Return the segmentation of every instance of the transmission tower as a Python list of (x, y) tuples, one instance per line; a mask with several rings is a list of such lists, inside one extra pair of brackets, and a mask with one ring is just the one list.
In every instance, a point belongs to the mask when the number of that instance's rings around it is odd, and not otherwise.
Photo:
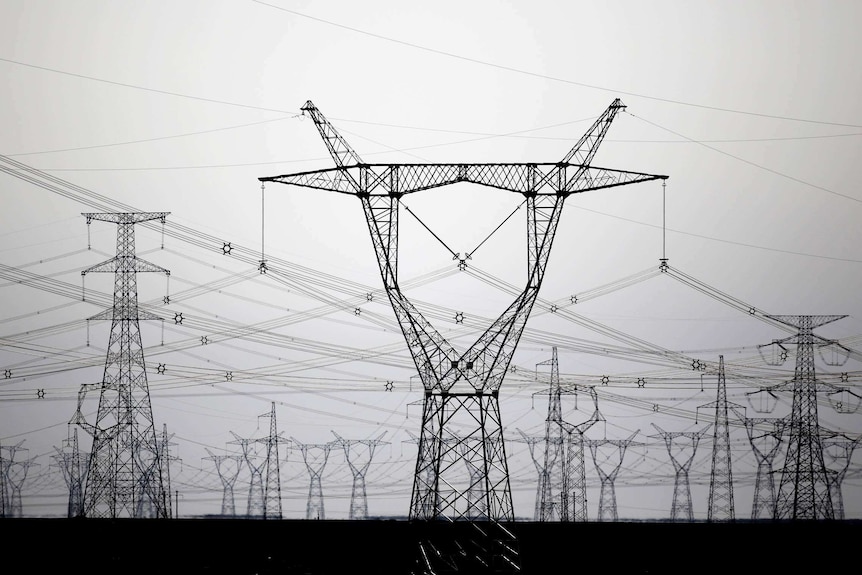
[(699, 408), (714, 408), (713, 438), (711, 472), (708, 505), (708, 521), (735, 521), (735, 513), (733, 493), (732, 466), (732, 454), (730, 444), (730, 433), (728, 417), (728, 407), (742, 408), (735, 404), (729, 404), (727, 400), (725, 371), (723, 354), (719, 356), (717, 394), (715, 401), (698, 407)]
[[(8, 446), (0, 446), (0, 487), (2, 491), (0, 501), (0, 517), (22, 517), (22, 505), (20, 491), (31, 462), (28, 460), (16, 461), (16, 456), (19, 452), (28, 450), (21, 447), (23, 440), (16, 445)], [(2, 454), (3, 450), (8, 451), (8, 457), (4, 458)]]
[[(158, 219), (164, 223), (167, 212), (152, 213), (84, 213), (88, 225), (94, 220), (118, 224), (116, 256), (81, 272), (82, 277), (91, 272), (114, 272), (113, 307), (89, 319), (108, 319), (112, 321), (103, 378), (101, 385), (83, 384), (79, 393), (77, 410), (71, 422), (77, 424), (93, 436), (83, 507), (84, 516), (100, 518), (137, 517), (142, 501), (150, 500), (155, 508), (155, 516), (168, 519), (170, 498), (165, 488), (159, 442), (156, 435), (148, 385), (139, 320), (162, 319), (138, 307), (137, 272), (157, 272), (169, 274), (168, 270), (145, 261), (135, 255), (134, 224)], [(82, 412), (82, 404), (87, 392), (97, 389), (101, 392), (95, 423), (86, 422)]]
[[(519, 429), (518, 431), (524, 443), (528, 444), (529, 453), (538, 473), (538, 477), (534, 511), (534, 521), (541, 521), (543, 509), (542, 502), (552, 500), (547, 490), (550, 485), (550, 476), (543, 459), (540, 461), (535, 452), (535, 446), (541, 443), (544, 447), (547, 443), (544, 437), (533, 437), (527, 436), (524, 432)], [(557, 461), (552, 458), (549, 462), (553, 464)]]
[(708, 428), (698, 432), (666, 432), (652, 422), (653, 427), (659, 432), (659, 436), (664, 439), (669, 456), (675, 468), (675, 477), (673, 497), (671, 511), (671, 521), (693, 521), (693, 510), (689, 478), (689, 472), (700, 439), (706, 432)]
[(744, 417), (743, 420), (749, 440), (758, 463), (755, 482), (751, 519), (772, 519), (775, 507), (775, 488), (773, 476), (773, 462), (779, 451), (786, 422), (785, 418), (750, 418)]
[(264, 477), (264, 504), (263, 513), (264, 519), (282, 519), (282, 506), (280, 477), (279, 434), (277, 430), (275, 407), (276, 403), (272, 402), (270, 412), (259, 417), (268, 417), (270, 421), (269, 435), (261, 441), (266, 445), (266, 459)]
[(215, 455), (208, 449), (209, 456), (203, 459), (214, 461), (223, 489), (223, 493), (221, 511), (221, 516), (236, 516), (234, 491), (234, 487), (242, 467), (242, 457), (235, 455)]
[(633, 443), (633, 439), (639, 433), (638, 429), (626, 439), (616, 440), (604, 438), (599, 440), (587, 440), (594, 465), (599, 475), (601, 486), (598, 510), (598, 522), (614, 522), (618, 520), (618, 511), (615, 490), (615, 481), (622, 465), (627, 448)]
[(368, 510), (365, 475), (370, 465), (377, 446), (388, 442), (382, 441), (385, 431), (375, 439), (367, 440), (345, 440), (333, 431), (345, 454), (345, 458), (353, 476), (352, 489), (348, 519), (353, 520), (368, 519)]
[(777, 495), (774, 518), (796, 520), (834, 519), (834, 511), (823, 454), (817, 407), (818, 383), (815, 376), (814, 346), (839, 345), (813, 334), (814, 329), (847, 316), (841, 315), (766, 316), (771, 319), (798, 329), (797, 334), (775, 343), (781, 344), (786, 342), (797, 343), (796, 363), (793, 380), (786, 384), (794, 391), (789, 424), (789, 434), (786, 456)]
[[(457, 443), (450, 442), (453, 429), (460, 429), (462, 437), (474, 439), (483, 446), (481, 467), (484, 471), (482, 490), (489, 521), (514, 521), (514, 515), (499, 406), (499, 390), (540, 289), (565, 199), (573, 193), (666, 178), (658, 175), (594, 168), (590, 164), (615, 116), (624, 106), (617, 98), (561, 161), (549, 163), (493, 164), (366, 164), (310, 100), (302, 108), (313, 120), (335, 164), (335, 168), (262, 178), (261, 182), (276, 182), (355, 195), (362, 203), (384, 286), (425, 389), (421, 431), (409, 517), (414, 520), (467, 519), (472, 506), (468, 500), (469, 482), (459, 477), (457, 462), (463, 458)], [(469, 182), (523, 194), (527, 208), (528, 266), (525, 287), (521, 293), (468, 350), (460, 354), (425, 318), (400, 289), (398, 282), (398, 218), (400, 201), (403, 195), (460, 182)], [(515, 554), (499, 551), (498, 541), (479, 563), (496, 568), (518, 570), (520, 561)], [(469, 257), (453, 253), (463, 270)], [(423, 558), (430, 555), (420, 548)], [(500, 536), (509, 537), (503, 529)]]
[(236, 433), (231, 432), (236, 439), (233, 443), (240, 444), (244, 459), (249, 468), (250, 474), (247, 504), (247, 518), (263, 518), (265, 511), (265, 499), (263, 477), (267, 463), (266, 454), (261, 455), (260, 446), (264, 444), (257, 439), (241, 438)]
[[(11, 516), (11, 502), (10, 498), (11, 492), (9, 481), (9, 471), (16, 453), (21, 447), (23, 440), (14, 446), (6, 446), (0, 445), (0, 517), (6, 517)], [(4, 449), (9, 453), (8, 458), (3, 455)]]
[(306, 519), (325, 519), (324, 498), (322, 486), (322, 475), (334, 442), (319, 444), (303, 444), (293, 439), (293, 445), (300, 450), (310, 476), (310, 481), (306, 514)]
[(557, 348), (553, 346), (551, 359), (536, 365), (551, 365), (549, 392), (548, 413), (545, 424), (544, 449), (544, 459), (541, 466), (533, 455), (533, 444), (524, 436), (525, 441), (530, 444), (531, 455), (539, 471), (535, 517), (536, 521), (587, 521), (584, 432), (602, 418), (598, 410), (597, 397), (593, 388), (588, 389), (596, 407), (590, 419), (576, 426), (564, 421), (562, 417), (561, 396), (564, 391), (560, 383)]
[(831, 497), (834, 509), (834, 519), (839, 520), (844, 520), (845, 516), (842, 491), (841, 486), (849, 467), (854, 450), (862, 439), (862, 434), (853, 439), (844, 434), (837, 434), (822, 440), (823, 450), (826, 461), (827, 475), (829, 482)]
[(86, 460), (87, 454), (80, 452), (77, 432), (77, 428), (73, 428), (71, 437), (63, 441), (64, 445), (62, 450), (55, 447), (57, 454), (53, 456), (62, 474), (69, 491), (67, 514), (70, 518), (83, 516), (83, 490), (86, 477)]

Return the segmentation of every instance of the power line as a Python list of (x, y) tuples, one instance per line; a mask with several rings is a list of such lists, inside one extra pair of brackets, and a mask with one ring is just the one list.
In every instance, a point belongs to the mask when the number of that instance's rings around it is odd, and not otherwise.
[(789, 121), (858, 128), (862, 128), (862, 125), (823, 121), (762, 113), (695, 103), (674, 99), (648, 95), (641, 93), (614, 89), (606, 87), (538, 73), (522, 69), (478, 59), (382, 35), (303, 13), (257, 0), (251, 0), (252, 2), (304, 18), (371, 37), (439, 55), (532, 77), (618, 94), (626, 95), (668, 103), (721, 112), (740, 114)]

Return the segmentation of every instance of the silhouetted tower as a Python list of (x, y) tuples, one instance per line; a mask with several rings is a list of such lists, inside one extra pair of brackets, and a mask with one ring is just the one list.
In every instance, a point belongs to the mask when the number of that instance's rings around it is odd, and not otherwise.
[(653, 422), (653, 426), (664, 440), (671, 460), (675, 469), (675, 478), (671, 514), (671, 521), (693, 521), (693, 509), (689, 479), (690, 468), (695, 455), (698, 444), (701, 438), (706, 432), (708, 428), (698, 432), (666, 432)]
[[(166, 424), (163, 424), (163, 428), (162, 432), (158, 437), (158, 443), (161, 462), (161, 466), (154, 466), (142, 477), (141, 481), (145, 483), (151, 481), (156, 469), (161, 469), (164, 488), (167, 494), (165, 511), (168, 517), (173, 517), (172, 501), (171, 497), (170, 462), (181, 460), (171, 454), (171, 445), (170, 440), (174, 434), (168, 434)], [(156, 503), (149, 498), (144, 498), (139, 503), (139, 512), (137, 517), (148, 517), (153, 518), (158, 517)]]
[(862, 434), (853, 439), (844, 434), (838, 434), (822, 439), (823, 450), (834, 510), (834, 519), (839, 520), (845, 520), (845, 515), (842, 490), (841, 486), (849, 467), (854, 450), (862, 439)]
[(306, 519), (325, 519), (324, 496), (322, 486), (322, 475), (334, 442), (319, 444), (302, 444), (293, 438), (293, 446), (300, 449), (303, 459), (309, 473), (310, 480), (307, 504)]
[[(542, 502), (551, 500), (548, 490), (550, 486), (550, 481), (549, 472), (545, 465), (545, 459), (540, 455), (538, 459), (535, 452), (536, 444), (547, 445), (545, 437), (529, 437), (523, 431), (518, 430), (524, 443), (528, 444), (529, 453), (538, 473), (537, 492), (536, 492), (534, 512), (534, 521), (542, 521), (543, 511)], [(550, 463), (556, 463), (555, 459), (552, 458)]]
[(267, 445), (258, 439), (240, 438), (236, 433), (231, 432), (236, 439), (235, 443), (241, 446), (243, 457), (250, 471), (249, 488), (247, 502), (247, 518), (264, 518), (265, 502), (263, 478), (267, 462), (265, 447)]
[[(9, 476), (11, 467), (17, 452), (22, 449), (23, 440), (17, 444), (10, 446), (4, 446), (0, 445), (0, 517), (11, 517), (11, 493), (12, 491)], [(4, 451), (9, 453), (4, 457)]]
[(541, 498), (537, 503), (538, 512), (536, 516), (536, 521), (569, 521), (569, 478), (567, 456), (565, 443), (567, 436), (563, 429), (561, 398), (562, 391), (560, 384), (557, 348), (553, 346), (551, 359), (538, 365), (550, 364), (551, 368), (547, 417), (545, 423), (544, 463), (540, 475), (540, 483), (538, 490)]
[(353, 476), (351, 496), (348, 518), (352, 520), (359, 520), (368, 518), (368, 510), (365, 475), (370, 465), (377, 446), (386, 443), (382, 441), (385, 432), (375, 439), (367, 440), (345, 440), (333, 431), (345, 454), (345, 458)]
[(631, 445), (639, 430), (637, 430), (626, 439), (616, 440), (604, 438), (597, 440), (587, 440), (594, 465), (598, 473), (601, 485), (598, 509), (598, 522), (614, 522), (618, 520), (618, 511), (615, 490), (615, 481), (621, 468), (627, 448)]
[[(456, 428), (461, 437), (482, 445), (483, 488), (488, 519), (494, 522), (515, 520), (499, 408), (499, 390), (540, 289), (565, 199), (573, 193), (666, 178), (662, 176), (590, 167), (591, 162), (615, 115), (625, 106), (617, 98), (561, 161), (541, 164), (533, 163), (368, 164), (364, 162), (310, 100), (302, 108), (313, 120), (337, 167), (265, 178), (261, 182), (275, 182), (355, 195), (362, 204), (384, 286), (425, 389), (421, 431), (409, 518), (415, 520), (468, 519), (470, 480), (464, 478), (459, 463), (463, 456), (458, 443), (450, 441)], [(403, 195), (460, 182), (468, 182), (522, 194), (526, 205), (528, 248), (526, 286), (515, 300), (465, 353), (458, 352), (429, 322), (400, 289), (398, 282), (398, 214)], [(465, 558), (489, 568), (518, 570), (520, 561), (509, 531), (488, 525), (494, 532), (490, 544), (479, 550), (466, 550), (457, 544), (440, 553), (458, 564)], [(452, 569), (445, 559), (438, 568), (428, 564), (422, 569), (429, 571)], [(468, 257), (453, 253), (464, 270)], [(420, 549), (423, 560), (430, 557), (426, 549)], [(508, 540), (508, 548), (499, 542)]]
[(236, 516), (234, 487), (242, 467), (243, 457), (236, 455), (215, 455), (209, 449), (205, 449), (210, 456), (202, 459), (213, 461), (222, 484), (223, 492), (221, 511), (221, 516)]
[[(31, 463), (31, 460), (16, 461), (17, 453), (28, 450), (22, 447), (23, 441), (11, 446), (0, 446), (0, 482), (2, 482), (2, 499), (0, 503), (2, 507), (2, 517), (22, 517), (22, 510), (21, 489)], [(3, 449), (9, 453), (7, 457), (2, 457)]]
[(738, 408), (742, 407), (734, 404), (729, 404), (727, 400), (725, 371), (723, 354), (719, 356), (717, 394), (715, 401), (698, 407), (699, 408), (714, 408), (713, 438), (711, 472), (708, 505), (708, 521), (735, 521), (735, 513), (733, 493), (732, 466), (732, 455), (730, 443), (730, 432), (728, 414), (729, 405)]
[(567, 520), (578, 522), (588, 521), (586, 489), (585, 439), (584, 433), (596, 423), (605, 420), (598, 409), (598, 397), (593, 386), (587, 388), (593, 402), (594, 410), (590, 418), (576, 426), (563, 421), (563, 429), (566, 435), (566, 463), (565, 470), (566, 478), (565, 483), (569, 485), (571, 490), (570, 505), (566, 512)]
[(751, 516), (753, 520), (774, 518), (775, 502), (775, 488), (773, 476), (773, 462), (781, 446), (782, 437), (785, 425), (787, 421), (783, 418), (743, 418), (747, 434), (758, 464), (756, 475)]
[(73, 428), (71, 437), (63, 441), (64, 445), (62, 450), (55, 447), (57, 454), (53, 456), (62, 474), (69, 491), (67, 514), (68, 518), (83, 516), (83, 490), (86, 477), (86, 453), (81, 453), (79, 448), (77, 428)]
[[(83, 384), (79, 393), (78, 408), (71, 422), (79, 425), (93, 436), (84, 495), (84, 516), (98, 518), (137, 517), (142, 501), (151, 500), (158, 518), (168, 518), (170, 497), (165, 488), (159, 444), (155, 429), (148, 385), (139, 320), (163, 319), (138, 307), (137, 272), (157, 272), (169, 274), (168, 270), (145, 261), (135, 255), (134, 227), (136, 223), (159, 220), (163, 223), (168, 212), (152, 213), (84, 213), (88, 225), (94, 220), (118, 224), (116, 256), (81, 272), (83, 277), (90, 272), (114, 273), (113, 307), (89, 319), (108, 319), (112, 321), (103, 379), (100, 385)], [(82, 412), (82, 403), (87, 392), (97, 389), (101, 392), (95, 423), (86, 422)]]
[(815, 375), (814, 350), (815, 344), (826, 345), (834, 343), (814, 335), (813, 329), (845, 317), (844, 315), (827, 315), (813, 316), (804, 315), (800, 316), (765, 316), (798, 329), (798, 333), (777, 343), (791, 342), (797, 345), (796, 363), (793, 380), (789, 384), (793, 392), (793, 398), (788, 431), (789, 435), (785, 460), (777, 495), (774, 517), (778, 519), (794, 519), (809, 520), (834, 518), (834, 512), (820, 438), (820, 432), (817, 405), (817, 383)]
[(280, 474), (279, 435), (276, 422), (275, 403), (271, 402), (271, 412), (259, 416), (270, 418), (269, 436), (261, 440), (266, 446), (266, 460), (264, 474), (264, 506), (263, 511), (264, 519), (282, 519), (282, 508)]

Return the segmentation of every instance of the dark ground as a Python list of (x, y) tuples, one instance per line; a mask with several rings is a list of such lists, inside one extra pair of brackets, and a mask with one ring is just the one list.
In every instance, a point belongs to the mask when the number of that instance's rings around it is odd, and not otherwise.
[[(131, 520), (0, 518), (4, 573), (117, 574), (250, 575), (254, 574), (315, 575), (349, 574), (409, 575), (416, 560), (419, 540), (453, 540), (454, 529), (467, 529), (467, 524), (426, 525), (399, 520), (338, 521), (218, 519)], [(655, 522), (586, 523), (546, 523), (518, 522), (507, 525), (517, 538), (523, 575), (591, 572), (612, 574), (723, 573), (730, 575), (745, 573), (857, 573), (862, 542), (862, 521), (820, 521), (810, 522), (659, 523)]]

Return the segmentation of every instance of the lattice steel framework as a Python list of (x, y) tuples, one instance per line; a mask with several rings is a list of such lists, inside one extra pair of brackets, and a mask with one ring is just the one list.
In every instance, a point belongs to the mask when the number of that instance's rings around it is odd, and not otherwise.
[[(26, 477), (26, 473), (29, 466), (29, 462), (16, 461), (17, 452), (28, 450), (22, 446), (23, 440), (16, 445), (0, 446), (0, 517), (22, 517), (22, 509), (20, 492), (22, 477)], [(8, 453), (8, 457), (3, 457), (4, 450)]]
[(826, 466), (834, 512), (834, 519), (839, 520), (845, 520), (844, 502), (842, 491), (842, 484), (850, 465), (853, 453), (862, 438), (862, 434), (853, 439), (844, 434), (837, 434), (822, 440), (824, 459)]
[(242, 438), (232, 431), (235, 438), (234, 443), (241, 445), (243, 456), (250, 473), (246, 517), (251, 518), (263, 518), (265, 511), (265, 491), (263, 479), (267, 464), (266, 452), (262, 453), (261, 446), (266, 446), (259, 439), (247, 438)]
[[(735, 521), (732, 470), (732, 455), (730, 442), (729, 411), (729, 404), (727, 400), (724, 358), (721, 354), (719, 358), (716, 401), (698, 407), (701, 408), (714, 408), (712, 456), (707, 521)], [(734, 404), (733, 407), (741, 407)]]
[[(0, 445), (0, 517), (6, 517), (11, 516), (11, 502), (10, 497), (11, 493), (9, 479), (9, 473), (17, 451), (21, 449), (22, 441), (15, 445), (5, 446)], [(4, 451), (8, 452), (8, 457), (4, 457)]]
[(744, 423), (751, 446), (758, 463), (755, 482), (751, 516), (752, 520), (765, 519), (774, 519), (775, 501), (776, 502), (773, 463), (780, 449), (786, 420), (782, 418), (744, 418)]
[[(366, 164), (310, 100), (302, 108), (313, 120), (337, 167), (258, 179), (262, 182), (274, 182), (343, 193), (357, 197), (362, 204), (385, 288), (424, 387), (425, 393), (419, 448), (409, 515), (411, 519), (467, 519), (471, 508), (467, 496), (471, 483), (459, 471), (463, 442), (482, 445), (483, 490), (487, 515), (493, 521), (513, 521), (514, 515), (499, 408), (499, 390), (542, 283), (551, 248), (565, 199), (574, 193), (667, 178), (663, 176), (594, 167), (590, 164), (616, 114), (625, 107), (617, 98), (559, 163)], [(517, 298), (465, 352), (459, 353), (414, 306), (398, 286), (398, 219), (400, 199), (407, 194), (461, 182), (468, 182), (522, 194), (526, 200), (528, 249), (526, 286)]]
[(614, 522), (618, 520), (618, 511), (615, 490), (615, 481), (621, 468), (627, 449), (633, 442), (634, 438), (641, 430), (637, 430), (624, 440), (603, 439), (586, 441), (591, 453), (592, 459), (600, 479), (600, 496), (598, 508), (598, 522)]
[(268, 436), (260, 440), (266, 447), (265, 466), (263, 474), (263, 519), (282, 519), (282, 507), (280, 473), (281, 461), (279, 453), (279, 434), (277, 429), (275, 403), (271, 402), (271, 411), (259, 417), (268, 417), (270, 421), (269, 432)]
[(69, 491), (69, 496), (67, 508), (67, 517), (79, 517), (83, 515), (83, 493), (86, 474), (87, 454), (80, 451), (78, 439), (77, 428), (73, 428), (71, 437), (63, 441), (64, 445), (62, 449), (55, 448), (56, 453), (53, 457), (62, 474)]
[(669, 456), (675, 468), (675, 476), (673, 496), (671, 510), (671, 521), (693, 521), (693, 509), (689, 479), (689, 472), (700, 440), (709, 428), (696, 432), (666, 432), (654, 423), (651, 425), (659, 432), (659, 436), (664, 439)]
[(373, 458), (377, 446), (387, 443), (382, 440), (385, 432), (375, 439), (365, 440), (346, 440), (333, 431), (345, 454), (345, 458), (352, 473), (353, 478), (349, 512), (348, 516), (349, 520), (358, 520), (367, 519), (368, 513), (367, 494), (365, 476)]
[(309, 488), (306, 512), (306, 519), (325, 519), (324, 495), (322, 485), (322, 475), (332, 448), (335, 442), (319, 444), (304, 444), (294, 439), (292, 441), (293, 447), (299, 449), (301, 453), (309, 474)]
[(772, 319), (798, 329), (797, 334), (778, 343), (795, 343), (797, 347), (796, 362), (793, 380), (786, 384), (792, 389), (793, 398), (788, 430), (789, 435), (785, 460), (778, 489), (774, 519), (803, 520), (834, 519), (834, 511), (822, 449), (817, 402), (818, 383), (815, 375), (814, 344), (827, 345), (834, 343), (814, 335), (813, 329), (846, 317), (845, 315), (795, 316), (766, 316)]
[(206, 449), (209, 456), (203, 459), (207, 460), (211, 460), (215, 463), (216, 469), (223, 487), (223, 492), (221, 508), (221, 515), (231, 517), (236, 515), (234, 487), (242, 467), (243, 458), (237, 455), (215, 455), (208, 449)]
[[(135, 254), (134, 224), (156, 220), (164, 221), (169, 212), (150, 213), (84, 213), (88, 226), (93, 220), (113, 223), (118, 225), (116, 256), (81, 272), (82, 276), (93, 272), (114, 273), (113, 307), (89, 319), (112, 321), (102, 384), (83, 384), (79, 393), (77, 410), (71, 422), (80, 426), (93, 437), (84, 496), (83, 514), (87, 517), (104, 518), (138, 517), (143, 507), (151, 506), (157, 518), (170, 518), (170, 496), (165, 487), (159, 441), (155, 430), (139, 321), (162, 318), (138, 307), (137, 272), (152, 272), (170, 274), (168, 270), (139, 258)], [(82, 406), (87, 392), (97, 390), (101, 393), (95, 423), (87, 422), (82, 412)]]

